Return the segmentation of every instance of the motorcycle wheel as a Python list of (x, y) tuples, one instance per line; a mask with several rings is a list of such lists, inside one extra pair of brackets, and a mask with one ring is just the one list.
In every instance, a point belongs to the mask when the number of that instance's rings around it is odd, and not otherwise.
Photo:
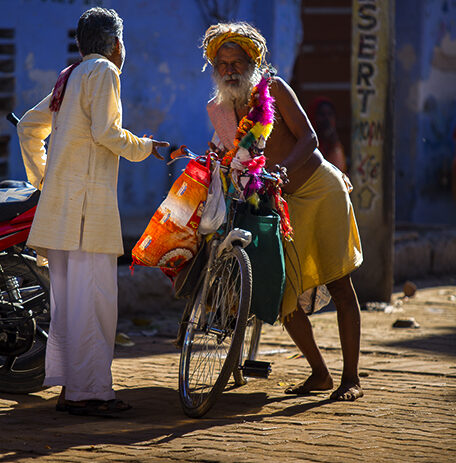
[[(27, 393), (36, 392), (43, 389), (42, 385), (45, 374), (45, 353), (50, 321), (49, 292), (50, 284), (48, 267), (37, 267), (36, 258), (27, 249), (23, 250), (16, 247), (0, 253), (0, 283), (5, 280), (4, 276), (15, 276), (20, 283), (18, 289), (22, 300), (33, 313), (36, 326), (35, 337), (30, 349), (21, 355), (0, 355), (0, 392), (13, 393)], [(1, 292), (5, 294), (5, 289), (0, 287)]]

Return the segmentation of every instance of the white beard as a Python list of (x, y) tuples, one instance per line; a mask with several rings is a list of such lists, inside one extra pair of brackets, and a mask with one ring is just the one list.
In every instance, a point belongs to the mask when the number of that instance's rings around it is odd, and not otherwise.
[[(215, 68), (212, 76), (216, 85), (214, 97), (217, 104), (231, 104), (236, 108), (241, 108), (248, 104), (249, 98), (252, 90), (255, 85), (257, 85), (261, 77), (261, 72), (254, 64), (243, 74), (233, 74), (230, 76), (226, 75), (222, 78)], [(236, 79), (239, 81), (239, 85), (227, 85), (226, 81), (231, 79)]]

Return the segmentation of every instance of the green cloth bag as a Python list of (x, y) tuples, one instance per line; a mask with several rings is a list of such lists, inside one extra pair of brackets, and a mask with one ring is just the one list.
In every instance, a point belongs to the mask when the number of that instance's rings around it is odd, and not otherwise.
[(275, 211), (262, 204), (258, 210), (246, 202), (238, 206), (234, 222), (236, 227), (249, 231), (252, 235), (252, 241), (245, 249), (251, 261), (253, 286), (252, 291), (251, 311), (261, 320), (272, 325), (278, 317), (285, 284), (285, 263), (280, 230), (280, 217)]

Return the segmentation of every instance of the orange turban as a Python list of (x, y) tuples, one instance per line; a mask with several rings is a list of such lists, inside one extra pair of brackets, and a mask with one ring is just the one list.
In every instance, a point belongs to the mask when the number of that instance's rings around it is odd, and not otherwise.
[(222, 45), (228, 42), (233, 42), (239, 45), (248, 56), (260, 67), (264, 57), (264, 52), (257, 46), (253, 40), (243, 35), (229, 31), (216, 37), (209, 42), (206, 51), (206, 57), (210, 64), (213, 65), (217, 52)]

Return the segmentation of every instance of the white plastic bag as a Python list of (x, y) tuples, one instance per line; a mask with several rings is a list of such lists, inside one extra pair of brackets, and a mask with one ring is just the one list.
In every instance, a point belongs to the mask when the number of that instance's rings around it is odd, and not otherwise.
[(200, 234), (205, 235), (213, 233), (225, 222), (226, 212), (226, 207), (220, 175), (220, 163), (216, 160), (215, 166), (211, 174), (211, 181), (208, 192), (208, 196), (202, 214), (198, 230)]
[(328, 305), (331, 299), (331, 296), (326, 286), (322, 285), (315, 288), (307, 290), (298, 297), (298, 303), (305, 313), (309, 315), (319, 310)]

